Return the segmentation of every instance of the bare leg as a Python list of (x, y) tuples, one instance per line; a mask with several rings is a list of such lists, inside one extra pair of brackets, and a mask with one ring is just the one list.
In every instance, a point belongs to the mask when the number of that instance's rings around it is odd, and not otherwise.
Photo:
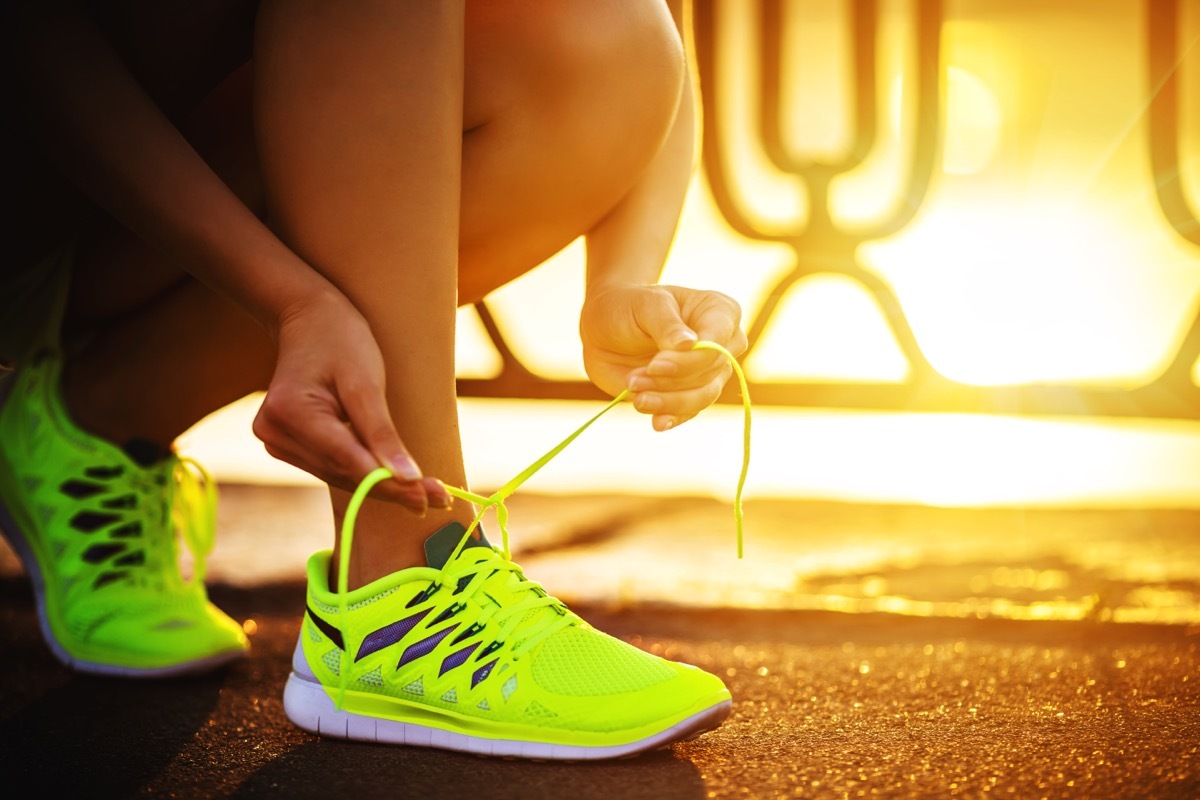
[[(340, 8), (336, 22), (267, 4), (261, 17), (255, 71), (263, 89), (256, 103), (271, 219), (295, 248), (343, 289), (370, 322), (388, 366), (388, 401), (401, 436), (425, 472), (457, 486), (466, 485), (458, 430), (453, 364), (458, 188), (446, 166), (457, 162), (456, 107), (458, 77), (453, 32), (461, 24), (444, 4), (420, 7), (432, 18), (389, 21), (375, 8), (361, 29)], [(485, 4), (471, 7), (467, 84), (462, 215), (463, 293), (470, 299), (530, 268), (594, 224), (620, 199), (652, 158), (670, 122), (681, 75), (662, 47), (665, 82), (643, 81), (657, 96), (639, 96), (637, 76), (621, 72), (646, 68), (645, 59), (633, 58), (657, 37), (675, 34), (668, 16), (627, 18), (607, 8), (565, 19), (525, 5)], [(473, 510), (463, 503), (420, 520), (397, 506), (369, 501), (361, 514), (349, 573), (353, 587), (421, 561), (424, 536), (450, 520), (469, 521)], [(379, 111), (389, 98), (410, 105), (405, 115)], [(348, 497), (334, 490), (335, 517), (340, 518)], [(348, 129), (358, 133), (351, 148), (337, 148)], [(421, 75), (419, 91), (403, 84), (405, 75)], [(416, 197), (404, 189), (408, 186), (424, 187)]]
[[(386, 169), (402, 169), (405, 154), (384, 137), (373, 149), (355, 140), (368, 172), (361, 187), (340, 170), (334, 177), (350, 196), (326, 209), (329, 197), (298, 191), (289, 181), (320, 177), (293, 169), (299, 156), (289, 154), (273, 189), (272, 222), (361, 305), (387, 357), (390, 402), (402, 435), (426, 473), (465, 486), (457, 426), (453, 370), (454, 306), (476, 300), (541, 262), (601, 220), (639, 177), (668, 127), (681, 75), (672, 52), (670, 19), (641, 3), (545, 4), (492, 0), (467, 6), (459, 252), (414, 262), (417, 243), (384, 240), (399, 205), (411, 203), (392, 181), (371, 193), (370, 180)], [(163, 442), (229, 401), (267, 385), (273, 353), (268, 340), (240, 311), (191, 282), (176, 287), (180, 274), (125, 233), (96, 250), (93, 274), (104, 278), (82, 294), (76, 312), (79, 319), (103, 319), (109, 330), (105, 347), (94, 346), (76, 385), (95, 389), (79, 408), (94, 407), (95, 432), (118, 440), (119, 419), (133, 420)], [(354, 586), (420, 561), (423, 538), (450, 518), (469, 519), (470, 508), (419, 518), (397, 505), (369, 502), (357, 529), (352, 581)], [(308, 52), (274, 80), (299, 108), (277, 107), (278, 142), (266, 125), (267, 151), (281, 158), (306, 144), (302, 137), (346, 116), (323, 114), (302, 121), (297, 115), (321, 106), (308, 93), (320, 63)], [(261, 193), (252, 150), (210, 141), (215, 168), (252, 204)], [(382, 74), (404, 73), (396, 59), (401, 43), (392, 41), (372, 55), (383, 60)], [(348, 228), (346, 210), (359, 204), (385, 221), (357, 220), (361, 228)], [(165, 346), (132, 351), (126, 345), (154, 340)], [(204, 130), (235, 131), (215, 116)], [(103, 286), (123, 287), (123, 297), (104, 298)], [(122, 386), (139, 385), (145, 390), (121, 397)], [(422, 263), (420, 275), (402, 269), (406, 263)], [(334, 493), (335, 508), (344, 508), (345, 495)], [(364, 56), (362, 39), (355, 39), (356, 56)], [(296, 16), (297, 6), (288, 4), (285, 16)]]
[[(203, 416), (267, 385), (273, 364), (273, 343), (251, 317), (171, 264), (163, 255), (103, 215), (80, 237), (64, 329), (67, 340), (83, 337), (84, 345), (69, 354), (63, 376), (65, 400), (75, 421), (85, 429), (121, 445), (134, 438), (149, 440), (164, 448)], [(194, 110), (184, 125), (193, 145), (252, 210), (263, 207), (250, 119), (250, 70), (244, 67), (231, 75)]]
[[(255, 53), (256, 90), (255, 111), (270, 220), (285, 241), (340, 288), (370, 323), (387, 367), (387, 401), (401, 438), (424, 472), (460, 487), (465, 481), (458, 431), (453, 359), (462, 124), (462, 5), (453, 3), (384, 3), (335, 8), (323, 3), (265, 3), (260, 13)], [(431, 509), (427, 519), (378, 501), (364, 507), (350, 572), (353, 586), (421, 562), (423, 534), (452, 520), (470, 521), (470, 506), (460, 501), (450, 510)], [(331, 489), (335, 518), (339, 523), (349, 498), (343, 490)]]

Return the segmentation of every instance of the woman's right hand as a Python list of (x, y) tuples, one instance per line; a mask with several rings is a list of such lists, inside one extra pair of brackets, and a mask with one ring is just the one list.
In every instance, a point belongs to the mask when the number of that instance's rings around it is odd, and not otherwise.
[(382, 465), (393, 471), (396, 479), (379, 483), (371, 495), (398, 502), (420, 514), (429, 506), (449, 508), (452, 499), (438, 479), (423, 476), (397, 433), (385, 400), (385, 375), (382, 355), (365, 319), (344, 296), (332, 290), (307, 299), (281, 315), (277, 333), (278, 349), (275, 370), (266, 395), (252, 428), (270, 455), (297, 467), (334, 486), (352, 492), (369, 472)]

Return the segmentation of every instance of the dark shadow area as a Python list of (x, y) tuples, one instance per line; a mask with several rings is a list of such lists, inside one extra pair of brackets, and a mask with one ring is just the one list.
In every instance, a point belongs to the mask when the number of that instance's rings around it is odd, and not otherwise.
[(242, 783), (234, 797), (324, 798), (339, 794), (443, 799), (476, 798), (535, 800), (539, 798), (571, 798), (575, 800), (640, 800), (678, 800), (707, 797), (697, 766), (668, 752), (659, 752), (624, 761), (570, 764), (511, 761), (422, 749), (330, 741), (304, 744), (269, 763)]
[(170, 764), (211, 718), (234, 666), (205, 676), (157, 681), (136, 681), (74, 674), (55, 660), (44, 643), (37, 623), (31, 589), (23, 578), (0, 580), (0, 645), (6, 657), (0, 661), (0, 752), (4, 752), (5, 775), (17, 785), (36, 786), (40, 797), (129, 797)]
[(0, 723), (0, 748), (4, 753), (7, 777), (18, 785), (37, 786), (39, 795), (50, 797), (128, 797), (164, 768), (209, 720), (224, 682), (221, 673), (201, 679), (135, 683), (77, 676), (49, 691)]
[(1199, 726), (1196, 674), (1200, 627), (1093, 622), (928, 618), (886, 614), (582, 605), (575, 609), (596, 626), (652, 652), (698, 665), (724, 677), (735, 698), (733, 714), (722, 727), (692, 742), (630, 760), (572, 764), (493, 759), (435, 750), (320, 739), (292, 726), (282, 708), (282, 691), (299, 627), (303, 585), (283, 583), (249, 589), (217, 584), (210, 595), (238, 620), (255, 620), (250, 659), (204, 679), (139, 682), (77, 677), (53, 661), (38, 632), (31, 594), (23, 579), (4, 579), (0, 589), (0, 741), (9, 775), (49, 797), (278, 797), (499, 798), (542, 799), (856, 796), (860, 790), (888, 797), (948, 796), (954, 782), (969, 796), (1195, 798), (1199, 779), (1193, 761)]

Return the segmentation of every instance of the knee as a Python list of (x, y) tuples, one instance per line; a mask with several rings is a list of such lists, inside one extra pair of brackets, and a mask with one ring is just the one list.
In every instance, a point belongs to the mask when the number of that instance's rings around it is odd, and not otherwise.
[(651, 105), (673, 105), (678, 96), (684, 75), (683, 45), (665, 4), (640, 0), (619, 0), (605, 3), (564, 3), (547, 43), (548, 54), (559, 67), (559, 73), (577, 86), (589, 86), (603, 82), (616, 89), (615, 96), (644, 95)]
[[(666, 4), (657, 0), (614, 0), (562, 3), (555, 0), (532, 3), (522, 0), (511, 3), (490, 1), (468, 6), (468, 87), (474, 72), (488, 71), (477, 83), (499, 90), (490, 98), (483, 92), (483, 101), (502, 113), (513, 110), (513, 100), (526, 108), (533, 108), (552, 127), (566, 132), (615, 133), (626, 139), (660, 142), (674, 118), (686, 73), (683, 45)], [(467, 125), (471, 125), (471, 97), (467, 97)], [(480, 62), (481, 70), (472, 69), (472, 60)]]

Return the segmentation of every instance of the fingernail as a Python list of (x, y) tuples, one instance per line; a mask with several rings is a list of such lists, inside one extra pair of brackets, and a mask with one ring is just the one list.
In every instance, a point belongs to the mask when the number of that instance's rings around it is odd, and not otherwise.
[(674, 427), (676, 421), (672, 418), (666, 421), (663, 425), (661, 429), (663, 431), (669, 430)]
[(653, 381), (648, 378), (641, 376), (637, 376), (630, 379), (628, 383), (628, 387), (630, 391), (637, 392), (651, 390), (653, 387)]
[(678, 348), (687, 345), (691, 345), (698, 341), (698, 336), (693, 332), (689, 330), (683, 330), (675, 338), (674, 346)]
[(420, 470), (415, 463), (409, 458), (405, 456), (399, 456), (392, 459), (392, 467), (395, 475), (405, 480), (420, 480), (423, 476)]
[(646, 369), (647, 374), (665, 376), (674, 375), (678, 369), (677, 363), (667, 359), (655, 359), (650, 362)]
[(428, 506), (428, 499), (426, 493), (418, 486), (416, 490), (404, 492), (402, 496), (404, 503), (414, 511), (421, 511)]
[(662, 399), (656, 395), (639, 395), (635, 400), (635, 407), (639, 410), (645, 412), (654, 412), (660, 409), (662, 405)]

